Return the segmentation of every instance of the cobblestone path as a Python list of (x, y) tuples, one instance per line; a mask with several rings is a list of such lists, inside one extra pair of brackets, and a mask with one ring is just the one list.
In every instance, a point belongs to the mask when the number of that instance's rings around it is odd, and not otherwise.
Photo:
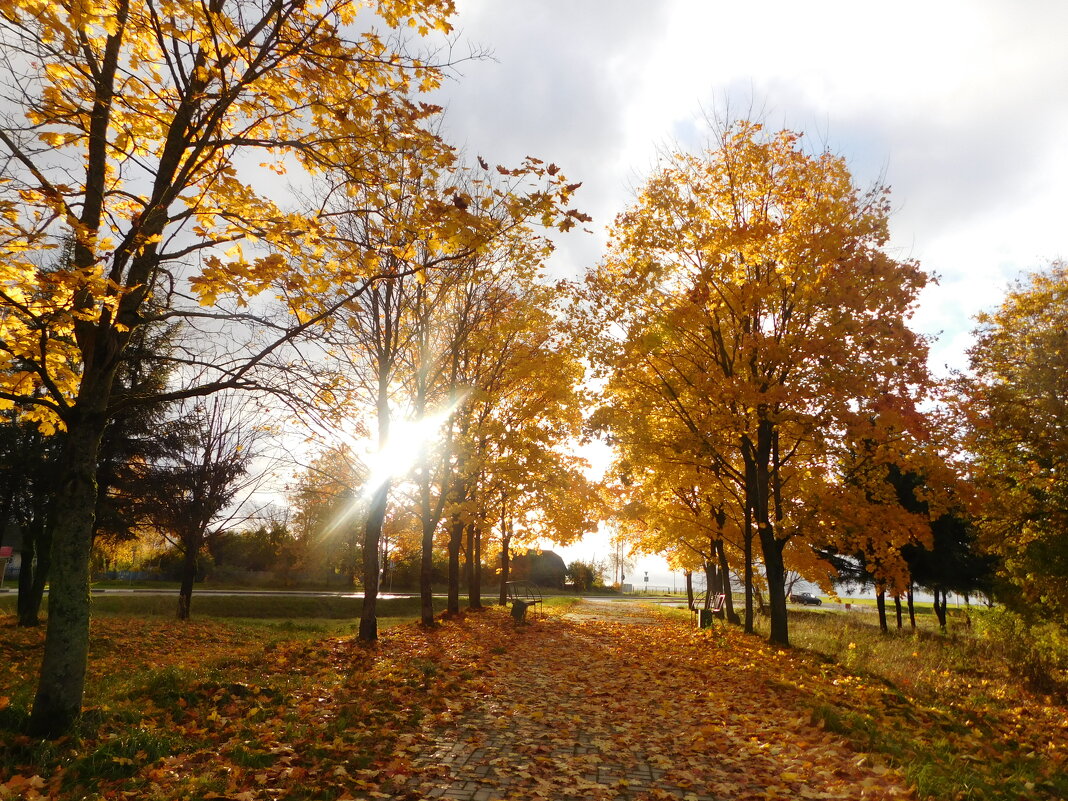
[[(749, 718), (731, 713), (737, 675), (710, 691), (717, 677), (694, 675), (692, 665), (658, 664), (648, 648), (665, 626), (679, 626), (655, 612), (628, 604), (585, 602), (562, 615), (539, 615), (517, 632), (520, 642), (489, 669), (486, 696), (444, 725), (437, 721), (413, 761), (410, 779), (392, 798), (462, 801), (511, 801), (519, 799), (633, 801), (679, 799), (683, 801), (733, 801), (738, 798), (789, 798), (769, 792), (762, 778), (802, 763), (780, 743), (770, 742), (748, 726)], [(804, 798), (908, 798), (898, 785), (856, 781), (843, 791), (843, 776), (827, 775), (823, 786), (815, 783)], [(820, 759), (830, 750), (834, 759), (856, 772), (856, 755), (811, 726), (809, 737), (820, 746)], [(681, 719), (675, 699), (686, 699), (692, 710), (695, 693), (701, 694), (697, 708), (707, 710), (708, 720)], [(770, 717), (774, 728), (777, 716), (799, 716), (785, 701), (780, 709), (761, 709), (755, 718)], [(707, 738), (707, 745), (694, 749), (694, 738)]]

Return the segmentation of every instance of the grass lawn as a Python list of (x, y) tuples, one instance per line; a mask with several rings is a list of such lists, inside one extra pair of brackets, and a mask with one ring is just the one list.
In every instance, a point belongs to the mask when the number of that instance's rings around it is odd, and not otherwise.
[[(247, 593), (228, 595), (202, 595), (194, 590), (192, 601), (192, 617), (294, 619), (329, 619), (348, 620), (359, 619), (362, 607), (362, 598), (352, 597), (286, 595), (258, 595)], [(176, 594), (133, 593), (106, 593), (93, 593), (91, 602), (94, 615), (119, 615), (172, 617), (176, 614), (177, 598)], [(377, 609), (380, 618), (413, 618), (419, 615), (420, 600), (416, 598), (388, 598), (378, 600)], [(16, 606), (16, 594), (0, 594), (0, 613), (14, 614)], [(440, 606), (443, 602), (436, 599), (436, 605)], [(47, 610), (47, 595), (44, 604)]]
[(791, 610), (790, 635), (794, 649), (807, 651), (825, 663), (846, 668), (854, 677), (838, 691), (814, 695), (809, 702), (813, 718), (827, 729), (846, 736), (862, 752), (877, 754), (903, 769), (922, 797), (945, 799), (1013, 799), (1068, 798), (1068, 675), (1054, 668), (1038, 682), (1020, 666), (1030, 658), (1004, 639), (997, 614), (973, 608), (970, 615), (950, 615), (948, 633), (941, 633), (928, 606), (926, 615), (917, 614), (917, 630), (897, 629), (891, 616), (889, 634), (880, 633), (875, 616)]

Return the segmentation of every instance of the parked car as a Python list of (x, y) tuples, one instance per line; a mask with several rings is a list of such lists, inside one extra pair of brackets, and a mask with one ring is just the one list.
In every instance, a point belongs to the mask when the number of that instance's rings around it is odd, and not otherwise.
[(792, 593), (789, 598), (792, 603), (796, 603), (804, 605), (814, 605), (818, 606), (822, 604), (822, 600), (818, 597), (811, 593), (806, 592)]

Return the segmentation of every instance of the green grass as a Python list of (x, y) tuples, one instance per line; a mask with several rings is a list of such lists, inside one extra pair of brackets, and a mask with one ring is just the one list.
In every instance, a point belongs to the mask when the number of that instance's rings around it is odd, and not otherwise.
[[(231, 595), (200, 595), (194, 590), (192, 601), (192, 617), (261, 618), (300, 620), (315, 619), (336, 619), (349, 620), (359, 618), (362, 608), (362, 598), (356, 597), (239, 594)], [(93, 615), (176, 616), (177, 596), (173, 594), (136, 593), (108, 594), (93, 594), (91, 602)], [(377, 610), (380, 619), (404, 618), (408, 619), (419, 616), (420, 598), (378, 599)], [(16, 597), (13, 593), (0, 596), (0, 612), (15, 613)], [(43, 606), (47, 610), (47, 596)]]
[[(816, 654), (825, 664), (833, 662), (867, 682), (879, 700), (877, 704), (854, 701), (846, 694), (837, 699), (811, 698), (809, 703), (813, 722), (845, 737), (862, 753), (877, 754), (900, 767), (921, 798), (962, 800), (1068, 798), (1068, 776), (1053, 769), (1040, 753), (1048, 728), (1065, 719), (1065, 684), (1060, 695), (1036, 694), (1032, 681), (1014, 663), (1014, 655), (988, 635), (988, 629), (998, 615), (973, 607), (971, 619), (951, 616), (947, 633), (941, 633), (933, 616), (918, 617), (918, 630), (904, 629), (881, 633), (874, 616), (791, 608), (790, 635), (792, 646)], [(767, 618), (758, 618), (758, 627), (766, 635)]]
[(542, 605), (546, 608), (561, 611), (565, 611), (569, 609), (579, 602), (578, 596), (550, 596), (544, 598)]

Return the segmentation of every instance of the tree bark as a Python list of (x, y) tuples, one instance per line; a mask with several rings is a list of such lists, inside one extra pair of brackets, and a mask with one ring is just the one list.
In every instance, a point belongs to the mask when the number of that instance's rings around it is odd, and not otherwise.
[(483, 608), (481, 602), (481, 525), (472, 522), (468, 527), (468, 547), (467, 551), (469, 568), (468, 575), (469, 609), (479, 610)]
[(420, 576), (421, 615), (421, 623), (427, 627), (434, 624), (433, 592), (433, 540), (437, 522), (424, 519), (422, 525)]
[(911, 579), (909, 585), (907, 592), (907, 605), (911, 628), (914, 632), (917, 627), (916, 622), (914, 602), (914, 588)]
[(462, 472), (462, 465), (458, 465), (456, 475), (452, 483), (451, 502), (456, 505), (449, 522), (449, 537), (447, 545), (448, 563), (447, 614), (451, 616), (459, 615), (460, 611), (459, 597), (460, 593), (460, 551), (463, 544), (465, 525), (463, 507), (468, 498), (468, 489), (466, 483), (460, 476)]
[(693, 574), (691, 570), (687, 570), (684, 572), (685, 578), (688, 607), (691, 611), (696, 609), (695, 602), (693, 584)]
[(34, 562), (36, 547), (34, 540), (27, 532), (23, 530), (23, 543), (20, 551), (21, 563), (18, 582), (17, 609), (18, 627), (33, 627), (40, 625), (39, 608), (33, 604), (32, 599), (35, 573), (38, 569)]
[(449, 530), (448, 553), (448, 579), (447, 614), (451, 616), (459, 614), (460, 558), (459, 554), (463, 535), (464, 525), (458, 515), (454, 515)]
[(716, 590), (717, 578), (715, 564), (709, 559), (705, 559), (703, 564), (706, 588), (702, 608), (707, 610), (711, 607), (713, 594)]
[(747, 436), (743, 437), (742, 448), (746, 467), (747, 489), (753, 503), (753, 516), (761, 546), (768, 587), (768, 603), (770, 611), (770, 628), (769, 641), (780, 646), (789, 647), (787, 607), (785, 589), (785, 571), (782, 553), (786, 541), (777, 539), (774, 524), (771, 519), (772, 487), (771, 473), (769, 469), (773, 448), (774, 430), (769, 420), (763, 419), (758, 424), (757, 441), (755, 446)]
[(377, 641), (378, 633), (376, 612), (381, 570), (379, 554), (381, 535), (387, 508), (390, 481), (386, 478), (380, 487), (376, 488), (372, 496), (364, 531), (363, 554), (363, 597), (359, 630), (359, 639), (366, 642)]
[(789, 647), (787, 608), (784, 581), (785, 572), (782, 551), (783, 541), (777, 540), (770, 525), (758, 523), (760, 540), (768, 579), (768, 603), (770, 611), (770, 628), (769, 641), (780, 646)]
[(719, 560), (720, 567), (720, 571), (722, 578), (722, 591), (725, 597), (725, 602), (724, 607), (726, 619), (732, 624), (739, 625), (741, 621), (734, 607), (733, 596), (730, 577), (729, 566), (727, 559), (723, 540), (721, 539), (716, 541), (716, 549)]
[(24, 546), (28, 544), (29, 548), (24, 547), (22, 554), (22, 567), (19, 578), (17, 608), (19, 626), (32, 627), (40, 624), (40, 611), (43, 604), (44, 590), (49, 578), (51, 555), (51, 543), (50, 530), (47, 524), (43, 522), (34, 526), (29, 532), (24, 532)]
[(89, 586), (89, 566), (96, 497), (96, 461), (105, 422), (102, 399), (106, 397), (112, 375), (100, 379), (106, 386), (93, 388), (93, 376), (83, 376), (82, 391), (92, 396), (95, 388), (100, 394), (100, 408), (71, 415), (67, 423), (68, 433), (57, 483), (57, 490), (49, 524), (52, 535), (48, 624), (38, 686), (28, 726), (30, 735), (55, 737), (66, 733), (80, 713), (87, 666), (90, 609)]
[(894, 597), (896, 620), (896, 626), (899, 631), (903, 628), (903, 612), (900, 594), (895, 594)]
[(888, 625), (886, 615), (885, 590), (879, 589), (876, 597), (880, 628), (883, 633), (889, 633)]
[[(762, 418), (758, 426), (758, 442), (756, 468), (757, 482), (757, 523), (769, 586), (770, 626), (769, 642), (789, 647), (787, 601), (785, 585), (786, 571), (782, 553), (787, 540), (778, 538), (776, 525), (783, 519), (781, 492), (781, 482), (778, 433), (771, 421), (765, 415), (769, 412), (765, 409), (760, 411)], [(774, 521), (771, 515), (774, 508)]]
[(500, 583), (499, 592), (499, 605), (504, 606), (507, 604), (507, 582), (509, 581), (510, 565), (510, 555), (511, 525), (509, 520), (507, 524), (502, 524), (502, 538), (501, 561)]
[(177, 617), (180, 621), (189, 619), (191, 612), (191, 598), (196, 575), (199, 550), (199, 537), (186, 538), (184, 545), (183, 563), (177, 610)]
[(743, 536), (744, 581), (745, 587), (744, 631), (748, 634), (754, 634), (753, 561), (753, 539), (751, 507), (747, 501), (746, 505)]

